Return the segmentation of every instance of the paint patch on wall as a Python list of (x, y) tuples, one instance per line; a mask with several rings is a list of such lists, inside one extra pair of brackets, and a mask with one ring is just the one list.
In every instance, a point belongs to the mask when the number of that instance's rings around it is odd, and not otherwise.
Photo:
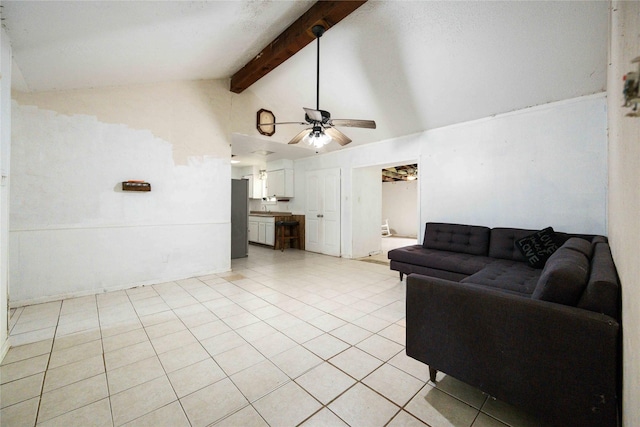
[[(189, 156), (184, 164), (175, 165), (173, 158), (174, 145), (145, 130), (132, 129), (128, 125), (104, 123), (89, 115), (66, 115), (32, 106), (24, 106), (14, 101), (12, 105), (12, 176), (10, 196), (10, 260), (11, 304), (40, 302), (65, 296), (74, 296), (225, 271), (230, 268), (230, 185), (231, 169), (228, 158), (212, 156)], [(130, 179), (140, 179), (152, 183), (152, 192), (122, 192), (121, 182)]]
[[(193, 156), (187, 159), (187, 165), (175, 165), (172, 156), (173, 144), (156, 137), (149, 131), (132, 129), (125, 125), (99, 123), (96, 117), (81, 115), (68, 116), (30, 106), (22, 106), (13, 102), (13, 154), (12, 159), (14, 172), (11, 195), (11, 229), (72, 226), (93, 226), (138, 223), (209, 222), (213, 218), (223, 220), (227, 217), (216, 212), (212, 201), (218, 199), (226, 185), (222, 177), (230, 175), (230, 167), (223, 158)], [(140, 179), (152, 183), (154, 191), (148, 194), (121, 193), (120, 182), (129, 179)]]
[(133, 129), (149, 131), (155, 136), (173, 144), (172, 154), (175, 164), (187, 164), (189, 156), (208, 156), (221, 157), (230, 156), (229, 130), (231, 111), (231, 94), (226, 80), (201, 80), (169, 82), (133, 86), (98, 88), (36, 93), (13, 92), (13, 98), (22, 105), (30, 105), (68, 115), (86, 115), (93, 116), (102, 123), (123, 124)]

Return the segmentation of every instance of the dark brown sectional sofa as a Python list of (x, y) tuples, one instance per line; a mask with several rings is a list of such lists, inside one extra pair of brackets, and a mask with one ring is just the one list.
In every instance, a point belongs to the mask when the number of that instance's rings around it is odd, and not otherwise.
[(538, 231), (512, 228), (498, 228), (442, 223), (427, 223), (423, 243), (390, 251), (391, 269), (407, 275), (406, 318), (407, 327), (406, 346), (407, 355), (429, 365), (431, 380), (441, 371), (471, 385), (496, 398), (517, 406), (554, 425), (612, 427), (618, 424), (621, 369), (620, 286), (607, 238), (602, 236), (555, 233), (553, 237), (557, 248), (540, 269), (532, 267), (516, 243)]

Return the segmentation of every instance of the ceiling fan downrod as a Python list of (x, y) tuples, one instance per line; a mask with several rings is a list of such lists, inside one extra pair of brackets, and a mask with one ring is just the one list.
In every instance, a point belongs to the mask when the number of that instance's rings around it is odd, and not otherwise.
[(352, 140), (333, 126), (343, 126), (374, 129), (376, 128), (375, 121), (371, 120), (337, 119), (331, 119), (331, 115), (328, 111), (320, 110), (319, 100), (320, 82), (320, 39), (326, 30), (325, 26), (319, 24), (312, 27), (311, 31), (317, 39), (316, 96), (316, 109), (304, 108), (305, 114), (305, 122), (294, 122), (274, 123), (277, 124), (294, 124), (311, 125), (311, 128), (304, 129), (290, 140), (288, 144), (296, 144), (301, 141), (305, 142), (316, 148), (320, 148), (333, 140), (342, 146), (349, 144)]
[(320, 110), (319, 105), (319, 90), (320, 84), (319, 80), (320, 72), (320, 39), (326, 30), (323, 25), (316, 25), (312, 27), (312, 33), (316, 36), (317, 40), (317, 68), (316, 73), (317, 71), (316, 78), (317, 76), (316, 83), (317, 81), (316, 88), (316, 110)]

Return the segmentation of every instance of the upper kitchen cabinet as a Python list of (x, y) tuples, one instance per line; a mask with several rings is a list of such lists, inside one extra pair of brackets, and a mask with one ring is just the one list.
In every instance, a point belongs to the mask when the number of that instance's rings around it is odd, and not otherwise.
[(260, 179), (260, 175), (245, 175), (241, 178), (248, 180), (248, 197), (251, 199), (261, 199), (266, 196), (265, 189), (264, 180)]
[(249, 199), (261, 199), (267, 195), (265, 191), (266, 189), (266, 171), (265, 166), (252, 165), (254, 166), (248, 166), (241, 169), (242, 179), (248, 180), (248, 195)]
[(294, 172), (293, 169), (281, 169), (268, 172), (267, 181), (267, 196), (272, 197), (285, 197), (287, 198), (294, 197), (294, 181), (293, 177)]
[(289, 198), (294, 197), (294, 177), (293, 162), (290, 160), (284, 160), (284, 159), (267, 164), (267, 175), (266, 196), (273, 197)]

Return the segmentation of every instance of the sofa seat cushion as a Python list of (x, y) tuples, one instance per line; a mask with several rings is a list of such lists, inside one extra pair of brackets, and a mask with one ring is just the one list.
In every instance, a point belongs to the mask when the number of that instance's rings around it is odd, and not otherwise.
[(488, 255), (490, 231), (489, 227), (466, 225), (428, 222), (426, 225), (423, 247), (429, 249), (433, 249), (484, 256)]
[(392, 250), (388, 252), (388, 258), (395, 261), (427, 267), (435, 269), (470, 275), (479, 271), (487, 265), (494, 261), (493, 259), (486, 257), (454, 252), (424, 248), (420, 245), (414, 245)]
[(541, 274), (541, 270), (533, 268), (522, 262), (506, 260), (496, 260), (478, 272), (462, 280), (465, 283), (472, 283), (495, 288), (517, 294), (530, 297), (535, 289)]

